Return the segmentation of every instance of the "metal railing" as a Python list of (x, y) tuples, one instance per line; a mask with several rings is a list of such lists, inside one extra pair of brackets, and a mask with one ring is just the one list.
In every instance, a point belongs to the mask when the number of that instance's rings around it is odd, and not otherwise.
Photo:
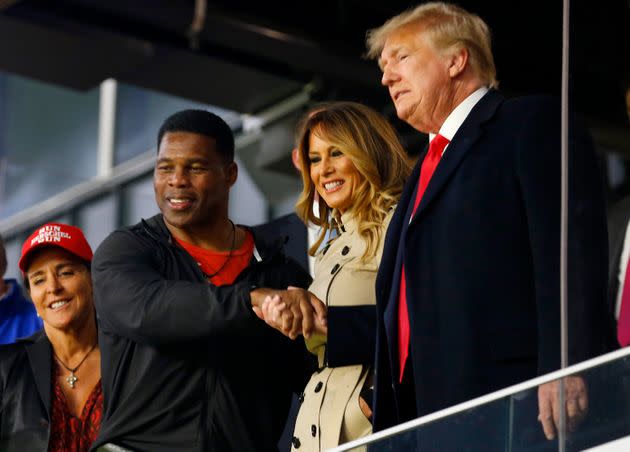
[(605, 354), (550, 373), (491, 393), (438, 411), (398, 425), (362, 438), (349, 442), (329, 451), (334, 452), (349, 451), (358, 447), (363, 446), (413, 430), (423, 426), (449, 417), (502, 399), (559, 379), (586, 371), (626, 357), (630, 357), (630, 347)]

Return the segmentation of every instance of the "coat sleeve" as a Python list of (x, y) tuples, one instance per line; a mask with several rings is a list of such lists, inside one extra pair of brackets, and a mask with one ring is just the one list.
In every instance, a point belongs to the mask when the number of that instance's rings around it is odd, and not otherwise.
[(122, 230), (112, 233), (96, 251), (92, 264), (92, 273), (94, 285), (95, 305), (101, 328), (141, 343), (159, 344), (197, 339), (216, 335), (239, 334), (247, 330), (256, 319), (251, 309), (250, 285), (246, 282), (220, 287), (199, 283), (175, 280), (166, 280), (159, 272), (158, 257), (148, 241), (146, 243), (131, 232)]
[[(376, 293), (375, 288), (376, 272), (382, 259), (385, 239), (387, 232), (396, 208), (392, 207), (382, 222), (379, 234), (379, 244), (372, 263), (375, 272), (373, 278), (357, 279), (351, 286), (350, 296), (357, 296), (361, 291), (355, 286), (362, 285), (364, 290), (368, 288), (372, 303), (366, 304), (359, 304), (348, 306), (329, 306), (328, 311), (328, 333), (326, 355), (328, 365), (334, 367), (360, 364), (373, 367), (376, 353), (376, 332), (377, 328), (376, 311)], [(361, 302), (366, 303), (369, 298), (364, 298)]]
[(328, 310), (328, 333), (326, 353), (328, 366), (334, 367), (361, 364), (373, 367), (375, 353), (376, 333), (376, 307), (372, 305), (362, 305), (360, 306), (331, 306)]
[[(560, 367), (560, 262), (561, 176), (560, 113), (559, 104), (551, 99), (533, 98), (524, 108), (527, 113), (524, 121), (514, 126), (519, 128), (516, 137), (516, 170), (527, 220), (534, 275), (538, 326), (538, 371), (543, 374)], [(587, 132), (572, 117), (570, 126), (569, 155), (568, 257), (568, 294), (569, 362), (574, 363), (607, 351), (608, 338), (606, 315), (607, 238), (603, 181), (593, 146)]]

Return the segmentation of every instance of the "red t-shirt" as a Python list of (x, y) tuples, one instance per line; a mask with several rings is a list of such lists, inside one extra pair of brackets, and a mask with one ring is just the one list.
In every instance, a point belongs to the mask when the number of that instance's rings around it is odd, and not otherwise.
[(239, 274), (249, 265), (253, 255), (254, 245), (254, 241), (251, 232), (246, 231), (246, 237), (241, 247), (232, 251), (212, 251), (199, 247), (176, 238), (175, 240), (196, 260), (202, 271), (213, 285), (218, 286), (232, 284)]
[(57, 366), (53, 366), (53, 385), (51, 411), (50, 436), (48, 448), (49, 452), (63, 451), (68, 452), (87, 452), (99, 433), (103, 407), (103, 397), (101, 381), (97, 383), (88, 398), (82, 410), (81, 416), (78, 418), (71, 414), (66, 403), (66, 398), (57, 378), (58, 374)]

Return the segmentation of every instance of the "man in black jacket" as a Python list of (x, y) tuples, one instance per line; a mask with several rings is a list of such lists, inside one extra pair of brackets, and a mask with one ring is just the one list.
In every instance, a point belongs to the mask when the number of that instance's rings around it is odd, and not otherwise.
[(117, 451), (116, 446), (140, 451), (242, 451), (275, 449), (288, 412), (292, 391), (300, 391), (311, 371), (311, 361), (301, 341), (291, 341), (265, 325), (251, 311), (268, 295), (275, 294), (300, 300), (294, 330), (309, 334), (315, 320), (323, 321), (324, 307), (316, 306), (321, 318), (312, 317), (312, 302), (305, 290), (279, 290), (291, 285), (306, 287), (310, 276), (281, 252), (282, 238), (270, 238), (242, 226), (236, 226), (228, 219), (228, 193), (237, 176), (232, 132), (220, 117), (201, 110), (186, 110), (169, 116), (158, 133), (158, 157), (154, 174), (155, 197), (162, 214), (114, 232), (99, 246), (92, 263), (102, 362), (102, 381), (105, 400), (100, 436), (92, 448)]

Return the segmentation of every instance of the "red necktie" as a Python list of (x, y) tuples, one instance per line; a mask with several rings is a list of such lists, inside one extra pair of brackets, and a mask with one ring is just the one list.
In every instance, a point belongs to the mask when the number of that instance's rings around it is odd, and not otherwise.
[(619, 344), (624, 347), (630, 344), (630, 262), (629, 262), (626, 270), (624, 284), (621, 299), (621, 303), (620, 312), (617, 325), (617, 336)]
[[(409, 351), (410, 329), (406, 293), (406, 280), (404, 264), (403, 265), (401, 275), (399, 294), (398, 313), (398, 338), (399, 368), (400, 370), (399, 381), (402, 382), (406, 363), (408, 357)], [(422, 163), (418, 185), (418, 187), (411, 218), (414, 216), (430, 180), (439, 162), (443, 152), (449, 140), (441, 135), (437, 134), (430, 143), (428, 152)]]

